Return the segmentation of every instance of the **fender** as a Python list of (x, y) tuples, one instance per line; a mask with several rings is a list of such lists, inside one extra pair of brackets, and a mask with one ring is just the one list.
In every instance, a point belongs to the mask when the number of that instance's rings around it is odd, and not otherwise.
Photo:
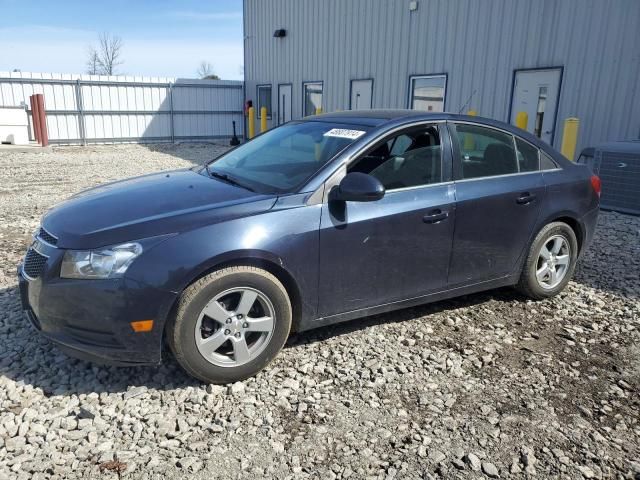
[(239, 249), (222, 253), (211, 258), (207, 259), (192, 269), (186, 272), (177, 283), (177, 288), (174, 289), (175, 293), (179, 293), (196, 279), (201, 277), (210, 272), (219, 268), (224, 265), (235, 264), (242, 264), (243, 260), (251, 264), (258, 262), (267, 262), (278, 266), (284, 270), (295, 280), (295, 275), (290, 271), (283, 258), (269, 251), (254, 249)]
[(199, 228), (173, 236), (144, 253), (129, 268), (128, 277), (162, 290), (178, 294), (191, 283), (214, 269), (229, 264), (246, 262), (258, 266), (262, 263), (273, 268), (265, 268), (282, 280), (288, 291), (295, 292), (301, 300), (298, 319), (314, 319), (317, 311), (319, 242), (318, 231), (321, 212), (319, 206), (307, 206), (303, 204), (297, 208), (277, 209), (254, 216), (243, 217)]

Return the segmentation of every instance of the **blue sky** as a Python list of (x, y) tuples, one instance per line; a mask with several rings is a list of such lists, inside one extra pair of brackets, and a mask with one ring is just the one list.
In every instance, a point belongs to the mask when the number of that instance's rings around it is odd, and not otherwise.
[(120, 36), (124, 42), (123, 55), (124, 64), (118, 68), (122, 74), (151, 76), (194, 77), (201, 61), (207, 61), (213, 65), (215, 73), (224, 79), (242, 79), (242, 0), (197, 1), (159, 0), (87, 0), (83, 1), (51, 0), (0, 0), (0, 71), (10, 71), (16, 68), (24, 71), (66, 73), (84, 73), (86, 69), (87, 49), (92, 44), (96, 44), (99, 33), (106, 32)]

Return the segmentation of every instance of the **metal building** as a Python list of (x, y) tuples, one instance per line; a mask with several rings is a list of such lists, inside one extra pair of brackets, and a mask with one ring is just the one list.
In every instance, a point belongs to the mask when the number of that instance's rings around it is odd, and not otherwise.
[(528, 112), (528, 129), (559, 149), (564, 118), (575, 117), (581, 119), (577, 153), (585, 146), (607, 141), (640, 138), (640, 1), (636, 0), (413, 0), (244, 0), (245, 70), (245, 99), (251, 99), (255, 107), (267, 106), (270, 127), (315, 112), (317, 107), (325, 111), (374, 108), (415, 108), (434, 111), (467, 112), (474, 109), (479, 115), (513, 123), (518, 111)]

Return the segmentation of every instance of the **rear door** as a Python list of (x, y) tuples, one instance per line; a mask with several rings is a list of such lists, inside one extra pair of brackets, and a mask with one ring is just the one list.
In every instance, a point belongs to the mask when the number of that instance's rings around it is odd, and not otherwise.
[[(325, 317), (420, 296), (445, 288), (447, 279), (455, 214), (455, 199), (450, 174), (450, 149), (444, 123), (423, 125), (401, 131), (381, 141), (351, 163), (347, 171), (371, 174), (380, 180), (386, 188), (385, 196), (381, 200), (369, 202), (324, 203), (322, 207), (320, 237), (319, 315)], [(446, 141), (443, 147), (441, 137)]]
[(539, 153), (535, 146), (504, 131), (471, 123), (458, 122), (449, 124), (452, 137), (456, 196), (456, 220), (449, 277), (449, 286), (453, 287), (501, 278), (513, 272), (526, 247), (536, 223), (545, 191), (542, 174), (539, 170)]

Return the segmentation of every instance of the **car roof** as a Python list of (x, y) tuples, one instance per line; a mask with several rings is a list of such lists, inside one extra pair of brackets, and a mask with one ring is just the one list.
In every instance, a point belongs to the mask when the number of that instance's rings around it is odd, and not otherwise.
[(370, 110), (358, 110), (340, 111), (308, 116), (303, 119), (305, 121), (320, 121), (333, 122), (374, 126), (379, 126), (393, 120), (408, 118), (423, 117), (426, 115), (429, 118), (434, 118), (423, 112), (414, 110), (392, 109), (372, 109)]
[(501, 129), (509, 132), (524, 139), (549, 153), (553, 152), (556, 159), (555, 151), (547, 144), (528, 132), (507, 123), (484, 117), (442, 112), (428, 112), (406, 109), (373, 109), (369, 110), (357, 110), (341, 111), (326, 113), (304, 117), (302, 121), (316, 121), (331, 122), (384, 128), (416, 121), (466, 121), (485, 125)]
[(476, 123), (483, 124), (510, 131), (515, 134), (527, 138), (528, 132), (524, 131), (506, 123), (485, 117), (473, 116), (443, 112), (428, 112), (406, 109), (372, 109), (370, 110), (358, 110), (340, 111), (308, 116), (301, 119), (304, 121), (314, 121), (333, 122), (347, 124), (356, 124), (376, 127), (407, 122), (423, 121), (468, 121)]

